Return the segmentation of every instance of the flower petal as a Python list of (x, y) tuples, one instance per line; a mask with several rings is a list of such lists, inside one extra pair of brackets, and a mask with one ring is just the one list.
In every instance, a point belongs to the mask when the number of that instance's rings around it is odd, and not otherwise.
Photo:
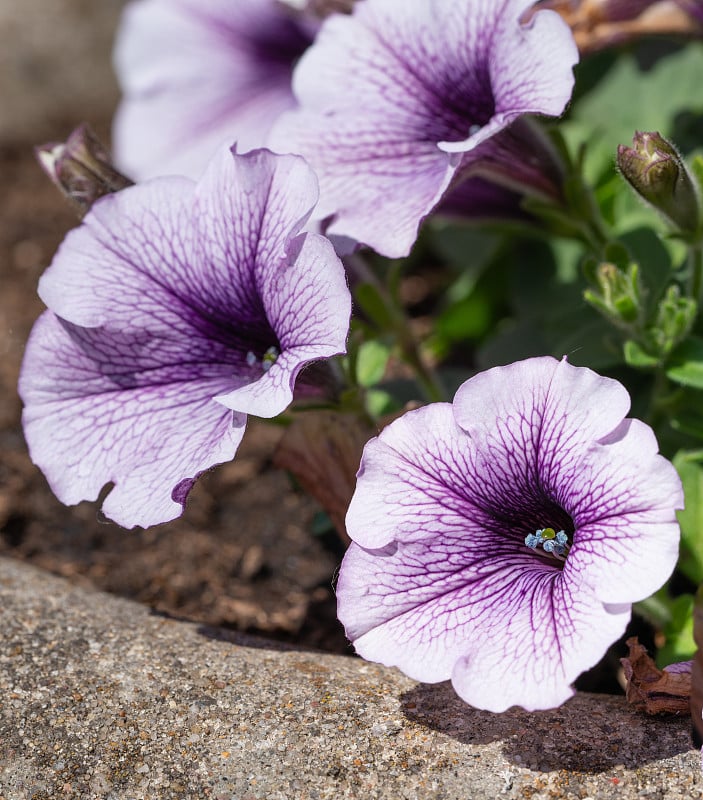
[(201, 472), (233, 457), (244, 433), (245, 415), (231, 413), (211, 398), (232, 380), (223, 367), (184, 365), (139, 370), (143, 342), (138, 335), (117, 338), (115, 333), (101, 329), (84, 329), (62, 321), (50, 312), (45, 312), (35, 325), (27, 347), (19, 389), (25, 405), (23, 424), (32, 459), (46, 474), (53, 491), (64, 503), (74, 504), (84, 499), (95, 499), (107, 481), (116, 484), (104, 502), (104, 513), (124, 527), (148, 526), (172, 519), (180, 514), (189, 488)]
[(218, 146), (237, 141), (242, 152), (262, 145), (276, 116), (295, 105), (290, 84), (293, 64), (312, 40), (312, 32), (272, 0), (178, 0), (142, 0), (126, 6), (117, 38), (114, 56), (116, 71), (125, 95), (115, 119), (113, 135), (117, 164), (127, 173), (140, 180), (158, 175), (176, 173), (198, 178)]
[(148, 330), (170, 330), (184, 314), (188, 315), (187, 284), (191, 272), (193, 243), (190, 207), (195, 183), (183, 178), (167, 178), (130, 188), (102, 198), (95, 203), (81, 225), (69, 232), (39, 284), (39, 296), (57, 315), (78, 325), (92, 327), (121, 323), (126, 312), (132, 325), (142, 325)]
[[(635, 602), (650, 596), (670, 577), (678, 559), (679, 527), (674, 510), (683, 508), (684, 500), (681, 482), (673, 465), (657, 453), (657, 442), (650, 428), (637, 420), (626, 420), (615, 435), (594, 450), (578, 469), (578, 491), (574, 492), (572, 516), (577, 529), (567, 563), (582, 581), (588, 580), (600, 600), (605, 603)], [(568, 475), (561, 478), (568, 484)]]
[(287, 261), (262, 289), (267, 316), (276, 331), (282, 352), (259, 380), (245, 384), (215, 399), (230, 408), (264, 417), (273, 417), (292, 402), (296, 378), (302, 367), (312, 361), (329, 357), (345, 352), (351, 309), (351, 300), (344, 271), (331, 243), (323, 237), (313, 234), (303, 234), (292, 241), (288, 249)]
[(382, 548), (393, 542), (407, 543), (439, 535), (448, 529), (465, 530), (467, 511), (472, 506), (464, 490), (471, 455), (470, 444), (453, 419), (452, 408), (449, 403), (436, 403), (404, 415), (382, 430), (379, 436), (366, 444), (357, 478), (357, 488), (349, 507), (346, 519), (347, 530), (351, 538), (363, 547)]
[[(552, 11), (543, 23), (541, 11), (524, 27), (518, 18), (527, 4), (521, 0), (500, 2), (449, 0), (367, 0), (356, 5), (352, 16), (333, 16), (325, 21), (313, 46), (304, 55), (294, 73), (294, 91), (301, 108), (283, 114), (272, 130), (270, 141), (275, 150), (300, 152), (311, 162), (321, 181), (320, 216), (335, 215), (328, 230), (333, 234), (354, 238), (391, 257), (408, 254), (420, 224), (442, 198), (459, 168), (466, 166), (471, 151), (525, 111), (551, 113), (561, 96), (561, 112), (569, 97), (573, 80), (571, 72), (575, 51), (569, 30)], [(544, 32), (552, 44), (560, 36), (566, 43), (556, 51), (570, 56), (545, 65), (538, 38)], [(544, 75), (512, 74), (534, 64)], [(392, 227), (379, 221), (390, 217), (395, 221)]]
[[(51, 313), (40, 321), (27, 349), (21, 386), (26, 405), (25, 424), (32, 453), (65, 503), (94, 496), (108, 480), (117, 484), (104, 506), (122, 524), (152, 524), (174, 517), (198, 473), (235, 452), (243, 431), (244, 411), (275, 417), (291, 403), (296, 376), (305, 363), (344, 351), (351, 304), (343, 267), (329, 242), (317, 235), (298, 234), (316, 200), (316, 179), (302, 159), (258, 150), (240, 157), (226, 149), (215, 158), (199, 184), (180, 178), (159, 178), (98, 201), (79, 228), (69, 234), (39, 286)], [(58, 417), (61, 430), (52, 431)]]
[(589, 369), (574, 367), (565, 360), (544, 357), (529, 359), (507, 366), (490, 369), (475, 376), (461, 386), (454, 399), (454, 418), (475, 444), (481, 461), (479, 470), (487, 487), (509, 486), (522, 493), (530, 486), (539, 487), (552, 497), (561, 499), (562, 476), (582, 460), (583, 450), (618, 428), (629, 408), (630, 400), (625, 388), (616, 381), (598, 375)]
[[(535, 358), (479, 374), (460, 387), (453, 404), (434, 404), (399, 417), (365, 446), (356, 489), (347, 517), (347, 529), (354, 542), (342, 564), (337, 588), (339, 616), (360, 655), (399, 668), (420, 681), (451, 679), (460, 696), (476, 706), (499, 712), (516, 704), (531, 710), (556, 706), (570, 696), (574, 678), (593, 665), (626, 627), (632, 602), (652, 593), (666, 580), (675, 563), (679, 534), (674, 512), (683, 502), (681, 484), (672, 465), (658, 455), (654, 435), (645, 424), (624, 418), (630, 399), (621, 384), (551, 358)], [(551, 527), (561, 550), (528, 541)]]
[(537, 563), (526, 554), (489, 562), (481, 552), (472, 553), (466, 542), (452, 535), (370, 551), (352, 543), (344, 559), (337, 588), (338, 613), (357, 652), (364, 658), (398, 668), (417, 681), (436, 682), (451, 678), (458, 695), (476, 707), (499, 712), (517, 704), (531, 711), (560, 705), (574, 693), (570, 686), (579, 674), (598, 662), (606, 648), (623, 633), (630, 616), (630, 605), (607, 607), (597, 601), (588, 589), (569, 582), (558, 569)]

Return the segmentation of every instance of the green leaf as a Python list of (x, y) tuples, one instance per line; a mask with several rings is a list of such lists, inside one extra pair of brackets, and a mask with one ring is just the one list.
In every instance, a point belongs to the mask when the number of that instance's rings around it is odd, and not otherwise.
[(433, 220), (431, 224), (432, 231), (435, 235), (432, 243), (436, 252), (452, 266), (460, 269), (462, 273), (467, 271), (471, 273), (474, 283), (493, 258), (502, 238), (497, 234), (440, 220)]
[(694, 42), (659, 60), (652, 68), (646, 71), (641, 68), (634, 55), (627, 54), (618, 59), (605, 80), (600, 81), (594, 88), (575, 103), (569, 121), (561, 127), (572, 149), (584, 142), (589, 141), (590, 161), (596, 173), (586, 177), (594, 178), (605, 173), (612, 175), (612, 165), (618, 143), (629, 145), (635, 131), (657, 131), (666, 136), (673, 135), (677, 113), (681, 111), (700, 112), (703, 107), (703, 94), (700, 90), (701, 75), (703, 71), (703, 44)]
[(393, 327), (393, 318), (385, 300), (379, 291), (373, 284), (367, 283), (361, 283), (355, 288), (354, 295), (356, 302), (361, 309), (374, 324), (382, 331), (390, 331)]
[(703, 390), (703, 338), (691, 337), (676, 348), (672, 353), (666, 373), (671, 380), (679, 384)]
[(703, 582), (703, 466), (700, 462), (703, 458), (703, 451), (679, 451), (673, 459), (673, 463), (679, 474), (683, 485), (686, 506), (677, 515), (681, 529), (681, 552), (678, 568), (690, 579), (698, 584)]
[(435, 331), (442, 339), (452, 342), (479, 338), (489, 329), (492, 319), (490, 303), (483, 293), (477, 291), (468, 297), (451, 305), (437, 317), (435, 324)]
[(376, 340), (365, 341), (359, 348), (356, 362), (357, 376), (357, 380), (360, 385), (367, 388), (375, 385), (383, 378), (390, 354), (390, 348)]
[(703, 415), (696, 410), (690, 409), (684, 409), (676, 412), (675, 416), (670, 421), (671, 427), (675, 430), (683, 434), (703, 440)]
[(369, 389), (366, 393), (366, 407), (370, 415), (375, 419), (397, 411), (402, 407), (393, 397), (390, 393), (380, 389)]
[(664, 628), (663, 632), (666, 640), (664, 646), (657, 654), (656, 663), (661, 668), (673, 663), (690, 660), (698, 649), (693, 637), (693, 612), (694, 596), (686, 593), (673, 599), (670, 606), (671, 620)]
[(672, 271), (671, 255), (659, 236), (649, 227), (640, 227), (624, 234), (621, 238), (621, 242), (632, 255), (633, 260), (638, 263), (640, 279), (646, 291), (647, 303), (651, 311), (671, 279)]
[(697, 181), (699, 190), (703, 193), (703, 156), (697, 154), (691, 161), (690, 165), (691, 167), (691, 171)]
[(635, 341), (629, 340), (625, 342), (624, 349), (625, 362), (630, 366), (641, 369), (651, 369), (657, 367), (660, 360), (645, 351)]

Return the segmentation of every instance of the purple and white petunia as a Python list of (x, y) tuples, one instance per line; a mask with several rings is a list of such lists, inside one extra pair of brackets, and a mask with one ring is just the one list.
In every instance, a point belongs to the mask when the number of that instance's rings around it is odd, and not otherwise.
[(682, 486), (672, 465), (657, 453), (657, 443), (649, 426), (628, 417), (629, 395), (620, 383), (547, 356), (487, 370), (462, 384), (452, 403), (439, 403), (408, 413), (390, 425), (366, 445), (347, 519), (347, 530), (353, 541), (341, 567), (337, 589), (340, 618), (358, 653), (367, 659), (399, 667), (412, 678), (429, 683), (451, 679), (457, 693), (473, 706), (499, 712), (517, 704), (531, 711), (557, 706), (573, 694), (571, 684), (581, 672), (595, 664), (625, 629), (633, 603), (650, 595), (666, 581), (677, 561), (679, 534), (675, 511), (683, 505)]
[(274, 126), (269, 142), (275, 151), (303, 153), (316, 171), (321, 183), (321, 203), (316, 214), (333, 217), (328, 233), (353, 238), (392, 258), (406, 255), (414, 243), (420, 223), (460, 181), (475, 173), (475, 160), (486, 157), (486, 145), (522, 114), (561, 115), (573, 89), (573, 66), (579, 58), (570, 30), (555, 11), (538, 11), (524, 21), (533, 0), (364, 0), (356, 4), (352, 16), (332, 16), (324, 22), (312, 47), (305, 54), (294, 71), (293, 88), (300, 107), (283, 114)]
[(199, 183), (180, 177), (158, 178), (98, 200), (79, 227), (69, 233), (40, 283), (39, 292), (49, 309), (38, 320), (28, 342), (20, 380), (20, 392), (25, 404), (23, 424), (32, 459), (44, 471), (55, 494), (68, 505), (96, 497), (107, 482), (115, 483), (103, 504), (105, 514), (125, 527), (153, 525), (177, 517), (198, 474), (233, 457), (242, 438), (247, 414), (273, 418), (289, 405), (298, 373), (305, 364), (343, 352), (352, 307), (344, 270), (329, 241), (317, 234), (301, 233), (318, 197), (316, 178), (302, 158), (259, 150), (240, 156), (225, 149), (213, 159)]
[(126, 6), (117, 38), (114, 57), (116, 71), (124, 96), (114, 122), (113, 136), (116, 164), (126, 173), (139, 180), (158, 175), (177, 174), (198, 178), (219, 144), (230, 145), (237, 140), (239, 152), (263, 146), (271, 125), (280, 113), (294, 106), (291, 84), (292, 67), (312, 40), (316, 23), (273, 0), (137, 0)]

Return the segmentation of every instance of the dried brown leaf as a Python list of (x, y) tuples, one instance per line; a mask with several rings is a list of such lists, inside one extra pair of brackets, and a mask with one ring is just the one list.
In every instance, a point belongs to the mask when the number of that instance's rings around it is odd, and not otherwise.
[(636, 708), (648, 714), (675, 714), (688, 713), (691, 693), (691, 671), (660, 670), (648, 654), (646, 648), (640, 644), (637, 637), (632, 637), (625, 642), (629, 648), (629, 655), (621, 661), (627, 682), (626, 695), (628, 702)]

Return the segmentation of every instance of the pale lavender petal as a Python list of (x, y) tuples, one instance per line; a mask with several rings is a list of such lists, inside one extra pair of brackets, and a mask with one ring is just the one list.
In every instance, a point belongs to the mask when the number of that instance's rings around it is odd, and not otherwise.
[(125, 527), (148, 526), (169, 520), (181, 514), (189, 487), (202, 471), (233, 457), (244, 433), (245, 416), (223, 408), (211, 398), (232, 382), (225, 365), (157, 362), (164, 348), (153, 352), (150, 365), (144, 364), (145, 339), (138, 334), (121, 336), (103, 329), (84, 329), (62, 321), (50, 312), (45, 312), (35, 326), (29, 341), (19, 389), (25, 404), (23, 424), (32, 459), (46, 474), (53, 491), (66, 505), (96, 498), (107, 481), (115, 484), (104, 503), (104, 513)]
[(245, 384), (224, 395), (218, 396), (217, 400), (228, 407), (263, 417), (275, 416), (292, 401), (296, 378), (301, 368), (307, 363), (345, 352), (351, 309), (351, 299), (343, 270), (330, 268), (337, 260), (332, 244), (323, 237), (313, 234), (303, 234), (291, 243), (286, 266), (263, 288), (264, 302), (267, 316), (276, 331), (282, 353), (258, 381)]
[[(252, 308), (252, 320), (246, 326), (249, 331), (257, 318), (266, 320), (272, 338), (262, 337), (251, 350), (260, 362), (270, 346), (279, 355), (266, 372), (259, 372), (259, 379), (216, 398), (227, 407), (265, 417), (275, 416), (291, 402), (296, 376), (305, 363), (344, 352), (351, 311), (351, 302), (344, 271), (329, 241), (315, 233), (297, 235), (309, 217), (318, 195), (316, 178), (304, 160), (296, 156), (278, 157), (261, 149), (236, 160), (226, 152), (213, 160), (199, 185), (196, 202), (200, 240), (208, 243), (208, 253), (202, 256), (197, 291), (215, 307), (224, 305), (217, 296), (235, 288), (246, 290), (246, 297), (236, 297), (237, 306)], [(235, 301), (229, 297), (225, 307)]]
[(677, 562), (679, 527), (674, 509), (683, 508), (683, 491), (676, 471), (668, 461), (657, 454), (657, 443), (650, 428), (637, 420), (627, 420), (620, 430), (617, 438), (600, 447), (595, 444), (594, 451), (574, 473), (579, 479), (579, 491), (565, 494), (564, 504), (573, 504), (570, 511), (576, 530), (569, 560), (573, 569), (586, 576), (599, 598), (605, 603), (634, 602), (650, 596), (668, 579)]
[(125, 96), (115, 118), (113, 137), (117, 163), (124, 171), (138, 179), (177, 172), (197, 179), (219, 145), (237, 141), (242, 152), (262, 145), (277, 115), (294, 106), (290, 79), (294, 63), (312, 40), (312, 28), (273, 0), (139, 0), (126, 6), (115, 46), (115, 67)]
[(546, 482), (545, 490), (551, 492), (561, 485), (560, 476), (575, 462), (580, 465), (584, 448), (615, 430), (629, 411), (630, 399), (624, 387), (616, 381), (600, 376), (588, 369), (574, 367), (565, 360), (543, 357), (491, 369), (474, 376), (458, 390), (453, 404), (456, 421), (476, 444), (481, 459), (481, 470), (490, 493), (492, 483), (513, 486), (515, 492), (523, 493), (528, 486)]
[(417, 681), (434, 682), (451, 679), (455, 690), (467, 703), (499, 713), (516, 704), (533, 711), (557, 706), (574, 694), (571, 685), (581, 672), (599, 661), (607, 647), (623, 633), (630, 616), (630, 607), (603, 607), (589, 591), (567, 581), (559, 570), (537, 562), (532, 557), (516, 553), (510, 558), (487, 559), (485, 550), (467, 548), (467, 541), (456, 536), (369, 552), (353, 543), (344, 559), (337, 588), (340, 620), (365, 620), (365, 626), (347, 625), (347, 632), (360, 656), (398, 668)]
[[(321, 180), (320, 216), (335, 215), (328, 232), (362, 241), (388, 256), (402, 256), (408, 253), (423, 219), (434, 209), (459, 172), (467, 170), (475, 157), (472, 151), (523, 113), (560, 113), (569, 98), (573, 82), (571, 67), (578, 57), (569, 30), (554, 12), (538, 12), (529, 23), (521, 24), (520, 15), (529, 4), (519, 0), (465, 2), (461, 0), (367, 0), (356, 5), (352, 16), (335, 16), (325, 21), (314, 44), (302, 58), (294, 74), (294, 91), (301, 107), (283, 115), (275, 125), (270, 140), (275, 150), (301, 152), (312, 164)], [(554, 60), (547, 65), (539, 43), (544, 34)]]
[(145, 183), (102, 198), (95, 203), (81, 225), (69, 232), (40, 281), (39, 294), (46, 305), (58, 315), (78, 325), (92, 327), (124, 323), (126, 312), (131, 325), (143, 326), (148, 330), (171, 330), (190, 309), (188, 283), (195, 275), (193, 268), (193, 225), (191, 209), (195, 183), (187, 179), (173, 177)]
[[(367, 444), (357, 477), (357, 489), (350, 503), (346, 523), (349, 536), (363, 547), (381, 548), (394, 541), (407, 543), (439, 535), (448, 529), (459, 532), (465, 529), (470, 502), (462, 502), (464, 478), (470, 467), (471, 451), (462, 449), (463, 433), (455, 422), (451, 405), (447, 403), (436, 403), (401, 416)], [(447, 484), (457, 491), (447, 492)], [(478, 525), (476, 532), (480, 535), (481, 529)]]
[[(683, 506), (680, 482), (671, 464), (657, 454), (657, 444), (650, 428), (635, 420), (622, 421), (629, 407), (629, 397), (620, 383), (547, 356), (489, 370), (466, 382), (457, 394), (454, 405), (456, 420), (486, 456), (477, 466), (484, 478), (480, 491), (489, 495), (496, 484), (511, 486), (516, 497), (534, 494), (538, 489), (554, 500), (570, 519), (576, 531), (570, 562), (573, 569), (582, 569), (602, 602), (640, 601), (661, 586), (673, 569), (678, 555), (677, 523), (674, 509)], [(539, 527), (553, 524), (547, 519)]]
[(536, 358), (476, 375), (459, 389), (453, 404), (434, 404), (402, 416), (366, 445), (346, 522), (353, 543), (341, 567), (338, 588), (339, 616), (359, 653), (425, 681), (451, 680), (461, 697), (479, 707), (500, 711), (517, 704), (529, 709), (549, 708), (569, 698), (574, 678), (594, 664), (625, 629), (632, 603), (652, 593), (666, 580), (676, 563), (679, 533), (674, 511), (684, 505), (681, 484), (672, 465), (659, 455), (652, 431), (639, 421), (625, 419), (630, 399), (619, 383), (552, 358)]
[(241, 157), (224, 148), (198, 184), (184, 178), (155, 179), (98, 201), (79, 228), (68, 235), (40, 284), (41, 295), (51, 310), (28, 343), (20, 385), (25, 403), (25, 430), (32, 455), (65, 503), (94, 496), (107, 481), (116, 483), (103, 507), (120, 525), (147, 525), (173, 517), (200, 471), (234, 455), (247, 412), (270, 417), (280, 413), (291, 403), (296, 376), (308, 362), (344, 352), (351, 305), (343, 267), (329, 242), (319, 235), (298, 233), (314, 205), (317, 192), (315, 177), (302, 159), (258, 150)]

